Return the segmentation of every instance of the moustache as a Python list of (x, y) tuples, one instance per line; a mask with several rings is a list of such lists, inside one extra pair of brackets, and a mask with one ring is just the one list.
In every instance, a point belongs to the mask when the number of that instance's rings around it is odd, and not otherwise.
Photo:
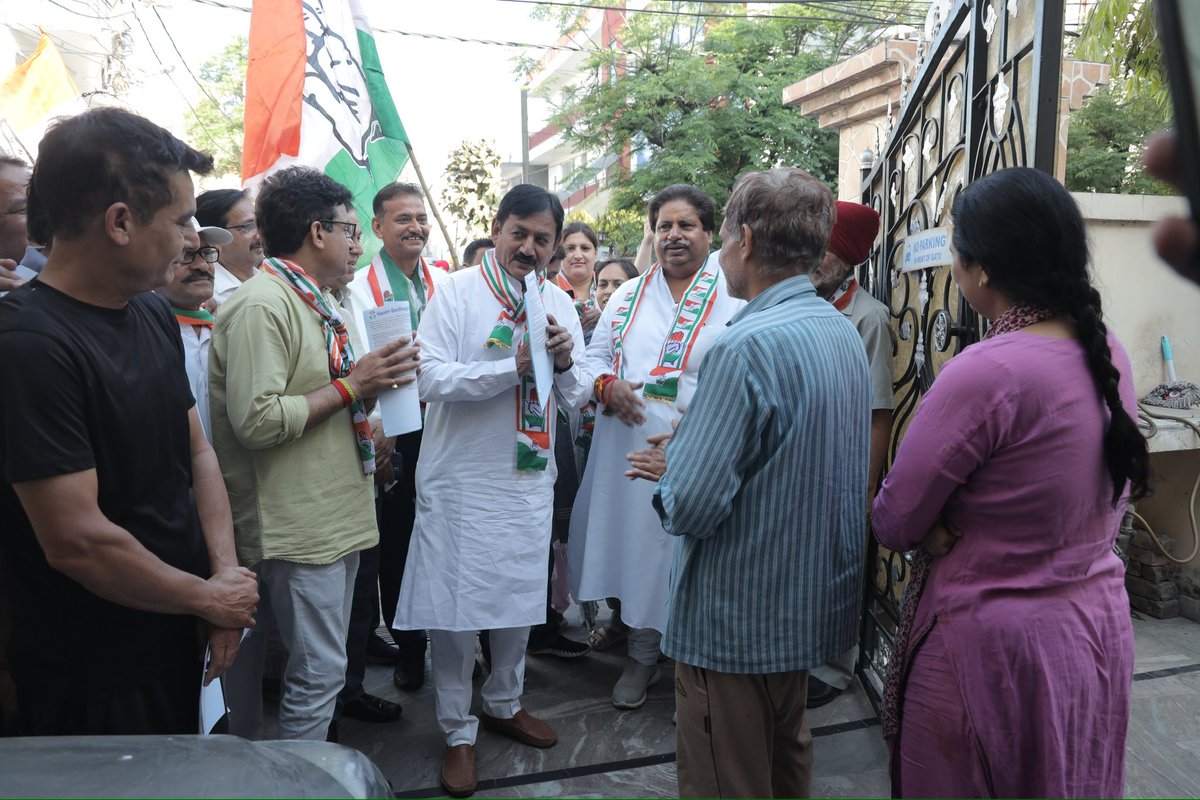
[(521, 253), (517, 253), (512, 256), (512, 260), (520, 262), (520, 263), (532, 266), (536, 266), (536, 258), (532, 256), (528, 256)]
[(194, 272), (192, 274), (182, 280), (182, 283), (193, 283), (202, 281), (206, 281), (212, 283), (214, 279), (212, 275), (208, 273)]
[(249, 249), (252, 250), (263, 251), (263, 245), (261, 239), (255, 239), (250, 242)]
[(418, 240), (423, 242), (427, 241), (427, 237), (423, 235), (419, 234), (409, 234), (405, 234), (405, 235), (401, 237), (401, 241), (412, 240)]

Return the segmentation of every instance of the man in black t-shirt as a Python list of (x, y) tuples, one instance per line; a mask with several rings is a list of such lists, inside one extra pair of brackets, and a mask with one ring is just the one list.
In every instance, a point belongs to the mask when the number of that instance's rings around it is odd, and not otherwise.
[[(252, 625), (257, 596), (255, 575), (237, 565), (228, 499), (215, 456), (203, 435), (185, 373), (177, 326), (163, 299), (145, 292), (166, 284), (186, 249), (198, 248), (190, 171), (209, 172), (213, 161), (142, 117), (105, 107), (57, 122), (43, 139), (29, 190), (29, 205), (51, 221), (54, 249), (39, 279), (0, 300), (0, 556), (13, 614), (9, 658), (17, 689), (19, 730), (24, 735), (196, 733), (200, 683), (221, 674), (234, 661), (243, 626)], [(213, 652), (207, 673), (202, 672), (200, 619)]]

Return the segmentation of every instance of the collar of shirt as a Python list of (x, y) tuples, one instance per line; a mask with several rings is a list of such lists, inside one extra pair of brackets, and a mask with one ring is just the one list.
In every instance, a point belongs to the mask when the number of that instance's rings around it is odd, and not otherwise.
[(746, 316), (779, 304), (794, 297), (802, 295), (816, 295), (816, 290), (808, 274), (800, 274), (780, 281), (761, 292), (742, 309), (730, 319), (727, 325), (733, 325)]

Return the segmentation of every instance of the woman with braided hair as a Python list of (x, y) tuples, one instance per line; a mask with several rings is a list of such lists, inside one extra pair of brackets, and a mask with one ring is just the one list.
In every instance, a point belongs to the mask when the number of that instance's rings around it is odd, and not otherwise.
[(892, 550), (915, 550), (881, 716), (891, 745), (893, 791), (896, 796), (970, 796), (1115, 797), (1123, 793), (1125, 743), (1133, 662), (1133, 639), (1122, 563), (1112, 550), (1125, 503), (1145, 493), (1149, 458), (1133, 417), (1135, 398), (1127, 355), (1103, 322), (1099, 295), (1089, 280), (1087, 240), (1082, 215), (1068, 192), (1050, 176), (1031, 169), (1013, 167), (972, 183), (955, 201), (952, 275), (968, 303), (991, 323), (987, 336), (947, 363), (921, 403), (874, 504), (874, 527), (880, 541)]

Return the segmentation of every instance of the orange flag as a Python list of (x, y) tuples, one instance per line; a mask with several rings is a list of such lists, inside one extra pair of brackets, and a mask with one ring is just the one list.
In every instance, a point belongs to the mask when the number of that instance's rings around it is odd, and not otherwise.
[(38, 141), (51, 116), (75, 111), (79, 95), (70, 73), (57, 49), (44, 31), (34, 53), (0, 81), (0, 115), (28, 149)]

